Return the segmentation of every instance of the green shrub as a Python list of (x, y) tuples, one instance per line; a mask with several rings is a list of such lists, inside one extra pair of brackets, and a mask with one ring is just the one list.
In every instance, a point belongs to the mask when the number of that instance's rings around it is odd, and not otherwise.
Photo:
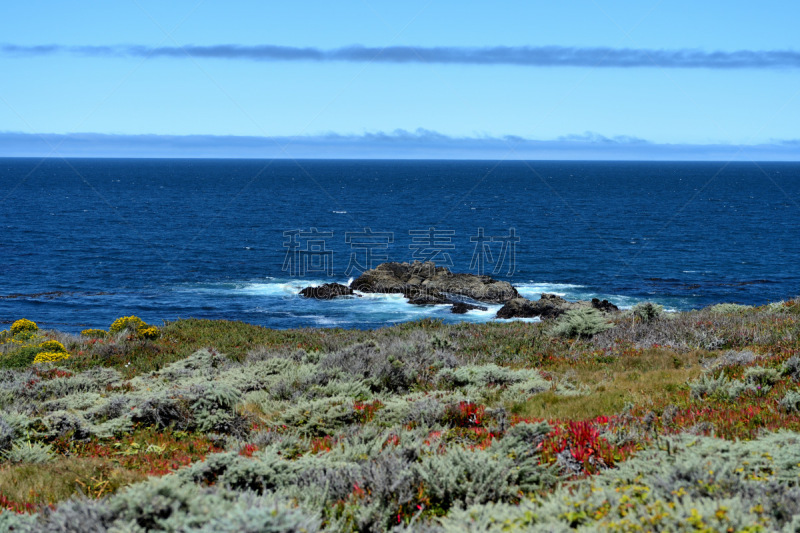
[(721, 400), (734, 400), (744, 392), (747, 387), (744, 382), (737, 380), (732, 380), (722, 373), (715, 377), (709, 373), (702, 375), (699, 379), (689, 384), (691, 393), (694, 398), (701, 399), (708, 397), (712, 397)]
[(551, 467), (538, 464), (538, 457), (528, 454), (520, 457), (512, 458), (512, 454), (500, 454), (496, 452), (503, 449), (498, 446), (497, 450), (493, 449), (468, 451), (459, 447), (449, 449), (446, 454), (423, 457), (420, 463), (415, 464), (415, 471), (424, 484), (426, 496), (430, 498), (432, 505), (441, 510), (448, 510), (455, 505), (471, 505), (496, 501), (515, 502), (519, 500), (520, 493), (525, 494), (551, 487), (557, 481)]
[(635, 305), (631, 310), (633, 315), (642, 322), (650, 322), (660, 317), (663, 312), (663, 306), (650, 302), (643, 302)]
[(81, 331), (81, 336), (92, 338), (96, 338), (100, 339), (108, 336), (108, 332), (104, 330), (100, 329), (86, 329)]
[(35, 533), (42, 530), (38, 527), (36, 515), (21, 514), (10, 511), (5, 512), (0, 512), (0, 531), (5, 531), (19, 533)]
[(0, 418), (0, 451), (10, 449), (16, 437), (15, 433), (14, 428), (9, 424), (2, 418)]
[(719, 304), (713, 305), (706, 308), (703, 310), (712, 314), (723, 315), (730, 314), (739, 315), (753, 309), (752, 306), (729, 303), (721, 303)]
[(614, 469), (606, 470), (595, 476), (561, 487), (551, 494), (532, 500), (523, 500), (519, 505), (491, 502), (453, 510), (440, 520), (445, 532), (476, 532), (529, 531), (537, 532), (606, 531), (795, 531), (800, 522), (800, 489), (796, 486), (800, 457), (797, 433), (782, 432), (767, 435), (755, 441), (732, 442), (714, 438), (681, 436), (667, 438), (660, 447), (643, 450)]
[(16, 336), (21, 333), (34, 333), (39, 329), (36, 323), (27, 319), (23, 318), (14, 322), (10, 328), (11, 334)]
[(790, 413), (800, 411), (800, 391), (796, 390), (788, 390), (784, 396), (779, 402), (780, 407), (786, 411)]
[(23, 368), (32, 364), (35, 358), (43, 350), (38, 346), (23, 346), (11, 351), (4, 355), (0, 355), (0, 366), (7, 368)]
[(139, 329), (137, 333), (138, 337), (145, 339), (153, 340), (158, 338), (160, 336), (160, 332), (158, 328), (154, 326), (150, 326)]
[(34, 364), (48, 363), (52, 363), (64, 360), (69, 358), (70, 354), (64, 351), (49, 351), (47, 352), (41, 352), (36, 355), (33, 361)]
[(773, 368), (754, 366), (745, 369), (743, 378), (745, 383), (757, 386), (770, 387), (776, 383), (780, 378), (780, 371)]
[(557, 336), (573, 338), (588, 338), (613, 327), (606, 319), (599, 310), (592, 308), (581, 308), (568, 311), (559, 319), (557, 323), (550, 331), (551, 336)]
[(49, 352), (65, 352), (67, 351), (62, 343), (58, 341), (53, 340), (49, 340), (38, 344), (42, 351)]
[(115, 334), (120, 333), (126, 330), (135, 333), (142, 329), (144, 329), (149, 327), (143, 320), (136, 316), (125, 316), (117, 319), (112, 323), (109, 329), (109, 334)]
[(743, 350), (739, 351), (733, 350), (728, 350), (717, 358), (709, 360), (704, 360), (703, 365), (707, 368), (711, 368), (718, 369), (723, 367), (736, 366), (744, 366), (749, 364), (756, 360), (758, 357), (755, 353), (750, 350)]
[(795, 381), (800, 380), (800, 357), (795, 355), (791, 357), (785, 361), (781, 368), (781, 373)]
[(15, 441), (8, 451), (2, 453), (2, 457), (6, 460), (12, 463), (24, 463), (41, 464), (46, 463), (52, 460), (52, 448), (48, 445), (37, 442), (23, 441)]

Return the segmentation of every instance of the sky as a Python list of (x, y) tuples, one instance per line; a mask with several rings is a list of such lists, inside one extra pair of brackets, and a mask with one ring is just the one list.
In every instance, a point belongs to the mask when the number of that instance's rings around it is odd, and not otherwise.
[(5, 2), (0, 11), (0, 156), (273, 157), (325, 157), (547, 159), (719, 159), (800, 160), (800, 38), (800, 2), (688, 1), (683, 0), (466, 2), (432, 0), (393, 2), (373, 0), (313, 1), (45, 1)]

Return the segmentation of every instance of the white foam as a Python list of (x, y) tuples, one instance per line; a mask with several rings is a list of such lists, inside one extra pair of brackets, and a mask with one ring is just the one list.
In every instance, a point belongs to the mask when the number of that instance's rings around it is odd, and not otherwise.
[(514, 284), (520, 294), (531, 299), (538, 299), (541, 293), (547, 293), (556, 294), (562, 297), (569, 294), (585, 288), (585, 286), (581, 285), (557, 283), (535, 282), (522, 283)]
[(325, 281), (300, 279), (282, 282), (262, 283), (249, 283), (236, 289), (232, 292), (244, 295), (265, 296), (288, 296), (297, 295), (304, 287), (314, 287), (321, 286)]
[(541, 319), (538, 317), (518, 317), (514, 318), (505, 319), (501, 318), (494, 319), (499, 322), (515, 322), (515, 321), (532, 323), (541, 322)]
[[(374, 325), (398, 323), (429, 317), (443, 320), (448, 323), (461, 322), (483, 323), (496, 321), (501, 322), (518, 321), (536, 323), (540, 318), (496, 319), (496, 313), (503, 305), (469, 302), (483, 306), (486, 310), (473, 309), (464, 314), (452, 314), (450, 304), (428, 305), (421, 306), (410, 304), (401, 293), (366, 293), (354, 290), (355, 297), (338, 298), (325, 301), (298, 297), (300, 290), (310, 286), (315, 287), (335, 280), (328, 279), (264, 278), (251, 281), (189, 284), (181, 286), (175, 290), (192, 292), (215, 299), (219, 297), (235, 298), (241, 300), (247, 312), (263, 313), (278, 320), (294, 320), (319, 327), (358, 327), (362, 325)], [(556, 283), (528, 282), (515, 285), (521, 294), (533, 300), (538, 299), (541, 293), (556, 293), (570, 300), (607, 299), (624, 310), (646, 299), (636, 297), (596, 293), (584, 285)], [(668, 299), (660, 302), (669, 312), (681, 307), (681, 302), (674, 299)]]

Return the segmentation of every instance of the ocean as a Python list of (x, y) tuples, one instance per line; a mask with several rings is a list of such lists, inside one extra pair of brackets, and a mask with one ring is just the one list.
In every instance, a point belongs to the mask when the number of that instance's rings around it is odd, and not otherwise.
[(391, 161), (362, 160), (42, 159), (5, 158), (0, 163), (0, 329), (25, 316), (43, 327), (75, 332), (88, 327), (107, 328), (116, 317), (134, 314), (151, 323), (190, 317), (236, 320), (277, 328), (310, 327), (372, 328), (427, 317), (450, 321), (490, 322), (499, 306), (453, 316), (447, 306), (412, 307), (399, 295), (374, 295), (329, 301), (304, 300), (296, 293), (305, 286), (329, 282), (347, 283), (364, 269), (386, 261), (432, 260), (455, 271), (486, 274), (512, 282), (525, 297), (537, 298), (540, 292), (555, 292), (569, 299), (602, 298), (626, 308), (642, 301), (655, 301), (670, 310), (688, 310), (722, 302), (756, 305), (799, 296), (800, 163)]

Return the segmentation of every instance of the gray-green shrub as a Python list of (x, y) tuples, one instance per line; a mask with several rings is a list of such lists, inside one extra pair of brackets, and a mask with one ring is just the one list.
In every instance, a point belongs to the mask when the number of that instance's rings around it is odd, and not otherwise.
[(568, 311), (558, 319), (558, 321), (550, 331), (551, 336), (557, 336), (575, 338), (588, 338), (613, 327), (599, 310), (592, 308), (581, 308)]
[(10, 448), (2, 453), (2, 458), (11, 463), (19, 463), (42, 464), (49, 462), (53, 459), (53, 454), (51, 446), (47, 444), (36, 442), (18, 440), (13, 442)]
[(789, 412), (796, 412), (800, 411), (800, 391), (793, 389), (787, 391), (784, 396), (779, 402), (780, 407), (785, 410)]
[(631, 310), (634, 317), (643, 322), (648, 323), (660, 317), (663, 312), (663, 306), (652, 302), (642, 302), (635, 305)]

